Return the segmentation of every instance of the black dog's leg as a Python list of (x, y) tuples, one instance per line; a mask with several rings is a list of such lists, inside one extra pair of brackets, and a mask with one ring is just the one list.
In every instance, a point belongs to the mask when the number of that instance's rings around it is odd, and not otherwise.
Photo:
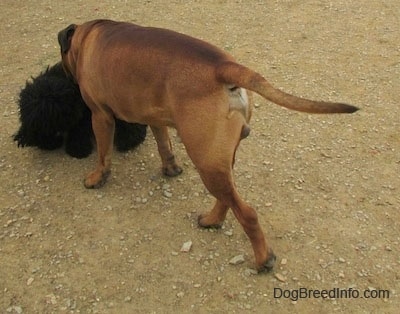
[(86, 157), (90, 155), (93, 149), (93, 145), (92, 140), (93, 134), (91, 124), (91, 114), (89, 110), (85, 106), (84, 111), (84, 116), (79, 120), (78, 124), (70, 129), (66, 136), (65, 143), (65, 150), (67, 154), (73, 157), (81, 159)]
[(142, 124), (134, 123), (130, 123), (117, 119), (116, 120), (116, 125), (114, 142), (116, 147), (118, 151), (124, 152), (136, 147), (143, 142), (146, 136), (147, 130), (147, 126)]

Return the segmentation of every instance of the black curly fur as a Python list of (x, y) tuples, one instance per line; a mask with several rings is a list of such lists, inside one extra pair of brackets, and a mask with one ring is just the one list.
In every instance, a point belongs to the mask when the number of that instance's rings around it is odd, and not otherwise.
[[(60, 62), (46, 69), (36, 77), (32, 77), (32, 81), (27, 81), (25, 86), (20, 93), (18, 103), (20, 110), (20, 118), (21, 126), (13, 138), (20, 147), (35, 146), (44, 150), (53, 150), (59, 148), (65, 143), (65, 152), (73, 157), (80, 158), (87, 157), (93, 150), (92, 140), (93, 136), (91, 124), (91, 113), (81, 96), (78, 86), (68, 79)], [(129, 123), (116, 119), (115, 139), (114, 139), (117, 150), (126, 151), (135, 147), (143, 142), (146, 136), (147, 126), (135, 123)]]

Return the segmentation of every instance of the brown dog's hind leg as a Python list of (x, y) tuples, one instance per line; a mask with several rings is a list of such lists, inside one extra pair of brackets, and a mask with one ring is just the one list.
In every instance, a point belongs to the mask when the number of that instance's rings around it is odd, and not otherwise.
[(256, 265), (258, 272), (266, 271), (270, 271), (273, 267), (276, 258), (272, 250), (267, 243), (263, 232), (259, 223), (256, 211), (242, 200), (235, 189), (231, 173), (224, 173), (204, 171), (199, 169), (200, 174), (207, 188), (217, 199), (214, 207), (209, 214), (199, 216), (199, 225), (205, 227), (220, 226), (225, 218), (228, 208), (230, 207), (238, 221), (240, 223), (251, 242), (255, 256)]
[(172, 147), (168, 133), (168, 127), (157, 127), (151, 126), (151, 129), (156, 140), (159, 153), (161, 158), (162, 164), (162, 171), (164, 175), (172, 177), (178, 175), (182, 173), (182, 168), (176, 164), (174, 153), (173, 155), (172, 151)]
[(253, 248), (255, 256), (256, 265), (258, 272), (271, 271), (276, 261), (276, 257), (272, 250), (268, 245), (265, 239), (264, 235), (258, 222), (256, 211), (251, 207), (239, 198), (238, 194), (236, 199), (233, 203), (231, 207), (235, 216), (243, 227), (245, 232), (249, 238)]
[(113, 142), (115, 125), (115, 121), (113, 115), (105, 112), (97, 111), (96, 113), (92, 113), (92, 125), (97, 144), (98, 162), (95, 170), (89, 173), (84, 180), (84, 184), (86, 188), (98, 188), (102, 186), (106, 181), (111, 171), (111, 158), (113, 147)]
[[(266, 241), (255, 210), (243, 201), (239, 195), (236, 189), (233, 177), (233, 167), (235, 152), (240, 140), (244, 121), (240, 114), (233, 115), (227, 119), (223, 112), (213, 111), (204, 109), (202, 112), (203, 116), (198, 116), (200, 112), (196, 112), (196, 117), (187, 115), (190, 119), (181, 122), (179, 126), (178, 131), (190, 157), (197, 169), (205, 185), (211, 194), (217, 199), (214, 207), (209, 213), (200, 216), (198, 221), (200, 226), (205, 227), (211, 227), (220, 226), (224, 221), (228, 208), (232, 209), (235, 216), (243, 228), (251, 242), (255, 256), (256, 266), (258, 271), (267, 271), (271, 270), (276, 258)], [(202, 125), (196, 125), (197, 120)]]
[(208, 213), (203, 214), (199, 215), (198, 219), (198, 223), (200, 227), (207, 228), (221, 228), (226, 216), (229, 207), (217, 199), (217, 200), (214, 206), (210, 212)]

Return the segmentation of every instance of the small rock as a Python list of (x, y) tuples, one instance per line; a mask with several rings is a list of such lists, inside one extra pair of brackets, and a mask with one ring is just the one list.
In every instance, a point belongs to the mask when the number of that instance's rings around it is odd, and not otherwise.
[(15, 220), (11, 220), (11, 219), (7, 221), (5, 225), (5, 227), (9, 227), (11, 225), (15, 222)]
[(239, 255), (238, 255), (232, 258), (229, 262), (229, 264), (236, 265), (243, 263), (245, 260), (243, 254)]
[(27, 280), (27, 285), (29, 286), (33, 283), (34, 279), (35, 278), (31, 277)]
[(182, 246), (180, 251), (183, 252), (187, 253), (188, 252), (191, 250), (192, 245), (192, 241), (189, 241), (185, 242)]
[(287, 263), (287, 259), (286, 258), (282, 258), (281, 263), (281, 265), (286, 265)]
[(232, 236), (233, 235), (233, 231), (231, 230), (227, 230), (229, 231), (225, 231), (224, 234), (228, 236)]
[(23, 313), (23, 311), (21, 306), (11, 306), (7, 308), (6, 311), (8, 313), (15, 313), (19, 314)]
[(50, 295), (46, 295), (46, 303), (49, 304), (56, 305), (57, 303), (57, 299), (55, 295), (53, 294), (48, 294)]
[(256, 275), (258, 274), (257, 270), (249, 268), (245, 270), (244, 273), (246, 276), (251, 276)]
[(346, 261), (344, 258), (340, 257), (339, 256), (338, 261), (341, 263), (345, 263)]
[(168, 190), (170, 187), (170, 185), (168, 184), (163, 184), (162, 189), (164, 190)]
[(77, 309), (76, 308), (76, 301), (71, 299), (67, 299), (65, 303), (67, 308), (71, 310)]
[(172, 193), (168, 191), (164, 190), (163, 193), (164, 196), (168, 198), (171, 198), (172, 197)]
[(184, 297), (185, 293), (183, 292), (178, 292), (177, 295), (178, 298), (180, 298)]
[(282, 282), (286, 282), (286, 277), (279, 273), (275, 273), (274, 275), (276, 279)]

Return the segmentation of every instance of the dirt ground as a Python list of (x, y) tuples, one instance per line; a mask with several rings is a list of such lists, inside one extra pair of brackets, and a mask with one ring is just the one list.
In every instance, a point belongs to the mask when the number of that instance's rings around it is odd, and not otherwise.
[[(179, 1), (152, 0), (148, 1), (26, 1), (1, 1), (0, 94), (1, 103), (0, 128), (0, 313), (211, 313), (397, 313), (400, 306), (400, 225), (400, 109), (399, 105), (400, 69), (400, 1), (394, 0), (361, 2), (342, 0), (229, 1), (225, 0)], [(150, 135), (139, 149), (123, 154), (115, 152), (112, 177), (100, 190), (86, 190), (82, 184), (83, 175), (95, 165), (96, 153), (83, 160), (73, 159), (60, 150), (51, 153), (32, 148), (19, 149), (10, 137), (19, 127), (17, 97), (26, 80), (60, 59), (56, 33), (71, 23), (77, 23), (96, 18), (108, 18), (173, 29), (211, 42), (233, 54), (239, 61), (263, 74), (275, 85), (299, 96), (352, 103), (362, 109), (354, 115), (311, 115), (289, 111), (256, 97), (251, 136), (242, 142), (238, 153), (235, 172), (239, 189), (243, 197), (256, 208), (263, 228), (278, 257), (274, 273), (255, 275), (251, 246), (243, 231), (230, 213), (222, 230), (203, 230), (197, 227), (196, 215), (209, 209), (213, 202), (179, 141), (174, 137), (174, 150), (185, 172), (177, 178), (167, 179), (160, 174), (160, 164), (154, 139)], [(187, 241), (192, 241), (191, 251), (183, 254), (179, 248)], [(231, 266), (230, 259), (243, 254), (244, 263)]]

